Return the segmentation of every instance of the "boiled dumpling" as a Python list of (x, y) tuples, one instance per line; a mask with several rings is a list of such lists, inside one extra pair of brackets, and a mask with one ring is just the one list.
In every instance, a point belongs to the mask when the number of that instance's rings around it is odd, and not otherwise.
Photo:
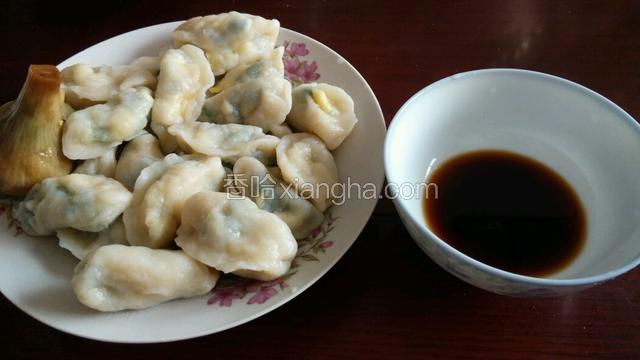
[(195, 17), (185, 22), (175, 29), (172, 35), (176, 46), (181, 46), (185, 44), (193, 44), (203, 49), (206, 54), (215, 75), (220, 75), (237, 66), (255, 61), (262, 57), (274, 48), (280, 25), (277, 20), (267, 20), (262, 17), (235, 12), (200, 17)]
[(69, 251), (78, 259), (82, 260), (92, 251), (102, 246), (114, 244), (127, 244), (125, 229), (121, 217), (115, 221), (106, 229), (99, 232), (87, 232), (69, 228), (57, 230), (56, 235), (59, 240), (59, 246)]
[(143, 169), (152, 163), (163, 158), (158, 139), (151, 134), (145, 132), (131, 141), (125, 146), (119, 159), (115, 167), (115, 179), (119, 181), (132, 192), (136, 181)]
[(215, 78), (201, 49), (191, 45), (185, 45), (178, 49), (169, 49), (162, 58), (156, 93), (156, 99), (152, 111), (151, 128), (159, 138), (162, 147), (165, 152), (175, 151), (175, 142), (171, 136), (166, 133), (166, 129), (171, 125), (195, 121), (200, 114), (205, 99), (206, 91), (215, 83)]
[(176, 242), (187, 254), (205, 264), (227, 273), (232, 272), (238, 275), (261, 280), (273, 280), (283, 275), (288, 271), (297, 251), (297, 243), (286, 223), (275, 215), (260, 209), (248, 198), (235, 198), (226, 193), (214, 192), (200, 192), (189, 198), (183, 208), (181, 225), (178, 231)]
[(84, 160), (73, 172), (77, 173), (92, 175), (101, 175), (112, 178), (115, 176), (116, 166), (116, 153), (117, 147), (113, 147), (108, 150), (105, 154), (97, 158)]
[(328, 208), (336, 194), (334, 185), (338, 183), (338, 172), (333, 156), (327, 149), (324, 143), (316, 136), (304, 133), (298, 133), (284, 136), (281, 140), (276, 149), (278, 167), (281, 169), (283, 179), (294, 186), (302, 197), (308, 199), (322, 212)]
[(107, 228), (124, 210), (129, 204), (132, 194), (122, 185), (117, 181), (100, 175), (70, 174), (64, 176), (48, 178), (32, 188), (23, 201), (18, 204), (16, 209), (15, 214), (25, 232), (30, 235), (51, 235), (57, 229), (70, 228), (91, 232), (98, 232)]
[(140, 185), (136, 182), (131, 205), (124, 213), (124, 220), (128, 240), (133, 245), (147, 246), (153, 248), (160, 248), (166, 246), (174, 239), (176, 230), (180, 222), (180, 213), (185, 200), (192, 195), (200, 191), (209, 190), (219, 190), (226, 175), (220, 159), (216, 157), (205, 157), (193, 157), (177, 163), (167, 166), (158, 178), (147, 186)]
[(175, 154), (169, 154), (162, 159), (151, 164), (142, 170), (135, 182), (133, 194), (130, 206), (122, 217), (125, 223), (125, 229), (128, 228), (129, 234), (147, 234), (147, 225), (138, 218), (143, 216), (142, 203), (144, 200), (144, 196), (149, 187), (159, 179), (170, 166), (186, 161), (184, 157), (179, 156)]
[(99, 248), (92, 252), (76, 266), (71, 283), (75, 294), (80, 302), (89, 307), (101, 311), (114, 311), (145, 308), (175, 299), (192, 297), (206, 294), (214, 287), (219, 277), (218, 271), (209, 268), (186, 255), (181, 250), (163, 250), (132, 246), (116, 245), (107, 245)]
[(236, 190), (240, 190), (241, 194), (253, 200), (260, 208), (276, 215), (288, 225), (296, 239), (301, 239), (306, 237), (323, 222), (324, 216), (314, 205), (296, 193), (295, 189), (290, 189), (282, 183), (261, 162), (253, 158), (243, 157), (236, 162), (233, 169), (236, 186)]
[(206, 101), (199, 120), (221, 124), (239, 123), (261, 127), (266, 132), (283, 123), (291, 107), (291, 83), (284, 78), (284, 68), (282, 59), (284, 48), (280, 47), (272, 50), (269, 56), (254, 63), (240, 66), (229, 71), (218, 85), (212, 89), (214, 93), (219, 92)]
[(144, 193), (149, 186), (161, 176), (168, 167), (174, 164), (185, 161), (186, 159), (176, 154), (171, 153), (167, 155), (160, 160), (152, 163), (148, 166), (143, 169), (140, 174), (137, 178), (134, 185), (134, 193), (137, 192), (140, 194)]
[(251, 125), (261, 127), (264, 131), (268, 131), (273, 127), (284, 122), (291, 108), (291, 83), (282, 77), (268, 76), (239, 84), (224, 90), (205, 101), (199, 120), (221, 124), (227, 124), (231, 123)]
[(102, 156), (112, 148), (136, 136), (143, 130), (147, 123), (147, 117), (154, 101), (148, 88), (125, 89), (118, 94), (117, 98), (105, 104), (99, 104), (72, 113), (65, 122), (63, 129), (62, 144), (64, 155), (71, 159), (90, 159)]
[(169, 128), (169, 133), (175, 137), (181, 149), (189, 153), (193, 152), (213, 156), (217, 156), (227, 163), (233, 163), (239, 158), (245, 156), (255, 157), (266, 163), (272, 163), (275, 159), (275, 149), (280, 140), (276, 137), (271, 135), (265, 135), (262, 129), (254, 126), (235, 124), (218, 125), (210, 123), (194, 122), (190, 123), (175, 125)]
[(292, 93), (293, 104), (290, 112), (287, 117), (287, 123), (296, 130), (315, 134), (324, 142), (329, 150), (335, 150), (351, 132), (357, 120), (354, 110), (354, 103), (350, 96), (341, 88), (323, 83), (311, 83), (297, 86)]
[(76, 109), (82, 108), (115, 99), (122, 90), (143, 87), (154, 89), (156, 85), (157, 65), (159, 61), (159, 57), (142, 57), (128, 65), (108, 66), (103, 66), (92, 68), (85, 64), (78, 64), (67, 67), (61, 71), (62, 81), (62, 87), (65, 92), (65, 101)]
[(284, 78), (284, 65), (283, 61), (284, 47), (278, 47), (273, 49), (269, 55), (261, 59), (256, 62), (235, 67), (227, 72), (220, 82), (217, 83), (215, 87), (210, 90), (214, 94), (239, 84), (250, 82), (259, 78), (270, 77), (275, 77)]

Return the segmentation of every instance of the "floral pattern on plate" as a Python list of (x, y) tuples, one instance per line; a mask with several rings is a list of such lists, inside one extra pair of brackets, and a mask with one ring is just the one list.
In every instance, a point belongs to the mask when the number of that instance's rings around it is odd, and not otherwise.
[(283, 45), (284, 49), (284, 53), (283, 57), (285, 78), (292, 82), (294, 86), (304, 83), (308, 83), (316, 81), (320, 78), (320, 74), (316, 72), (318, 68), (317, 64), (315, 60), (309, 63), (308, 60), (303, 60), (302, 58), (308, 55), (309, 51), (304, 43), (300, 43), (284, 41)]
[[(207, 305), (217, 304), (222, 307), (230, 307), (235, 300), (245, 299), (249, 295), (246, 305), (263, 304), (281, 291), (290, 288), (286, 281), (297, 272), (301, 262), (319, 261), (317, 255), (324, 252), (333, 245), (333, 241), (324, 240), (334, 227), (334, 222), (338, 219), (332, 216), (330, 210), (325, 213), (325, 219), (322, 224), (311, 233), (309, 237), (298, 241), (298, 252), (288, 272), (278, 279), (270, 281), (262, 281), (244, 278), (233, 275), (224, 275), (212, 291), (212, 296), (208, 298)], [(315, 81), (320, 78), (320, 74), (316, 72), (318, 68), (316, 61), (310, 62), (301, 58), (309, 55), (309, 51), (304, 43), (283, 41), (284, 52), (283, 59), (285, 76), (294, 86)]]
[(217, 304), (222, 307), (228, 307), (232, 305), (235, 300), (245, 299), (249, 295), (246, 305), (259, 304), (263, 304), (281, 291), (290, 288), (286, 281), (296, 274), (302, 262), (319, 261), (318, 255), (325, 252), (333, 245), (333, 241), (326, 239), (328, 235), (335, 227), (334, 223), (338, 218), (333, 216), (330, 209), (325, 214), (325, 218), (322, 224), (317, 228), (305, 239), (298, 240), (298, 252), (288, 272), (280, 278), (270, 281), (262, 281), (244, 278), (233, 275), (224, 275), (212, 291), (211, 295), (207, 301), (208, 306)]

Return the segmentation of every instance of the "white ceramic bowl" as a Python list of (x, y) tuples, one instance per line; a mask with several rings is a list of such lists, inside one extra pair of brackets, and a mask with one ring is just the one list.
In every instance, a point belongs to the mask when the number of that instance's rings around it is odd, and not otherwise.
[(543, 162), (561, 174), (574, 188), (583, 202), (587, 216), (587, 238), (584, 248), (575, 260), (563, 270), (546, 279), (519, 275), (489, 266), (465, 255), (440, 239), (425, 225), (421, 196), (402, 196), (395, 190), (394, 203), (405, 225), (419, 246), (438, 264), (459, 278), (481, 288), (500, 294), (519, 296), (541, 296), (565, 294), (604, 282), (630, 270), (640, 263), (640, 127), (630, 115), (604, 97), (576, 83), (547, 74), (515, 69), (489, 69), (468, 72), (445, 78), (423, 89), (410, 99), (395, 115), (386, 137), (384, 158), (388, 184), (411, 186), (424, 183), (429, 166), (433, 169), (452, 156), (469, 151), (481, 149), (501, 149), (523, 154)]

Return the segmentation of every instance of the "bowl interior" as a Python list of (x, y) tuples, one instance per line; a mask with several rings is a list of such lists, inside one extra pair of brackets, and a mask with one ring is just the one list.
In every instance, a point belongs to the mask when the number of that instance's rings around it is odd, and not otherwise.
[[(640, 170), (640, 127), (629, 115), (605, 98), (577, 84), (552, 76), (529, 71), (509, 69), (493, 69), (476, 71), (453, 76), (435, 83), (415, 95), (397, 114), (389, 131), (385, 152), (388, 183), (417, 185), (424, 182), (429, 172), (450, 157), (464, 152), (481, 149), (497, 149), (513, 151), (541, 161), (562, 175), (578, 193), (587, 214), (587, 242), (578, 256), (567, 268), (549, 277), (555, 279), (572, 279), (589, 277), (617, 270), (640, 258)], [(422, 208), (422, 193), (397, 197), (396, 202), (408, 212), (412, 222), (431, 237), (436, 238), (426, 227)]]

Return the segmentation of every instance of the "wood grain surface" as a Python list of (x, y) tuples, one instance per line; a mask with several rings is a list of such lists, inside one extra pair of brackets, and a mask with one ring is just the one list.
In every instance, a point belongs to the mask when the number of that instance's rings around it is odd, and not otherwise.
[[(154, 345), (123, 345), (96, 342), (61, 333), (29, 317), (4, 298), (0, 298), (0, 358), (210, 358), (217, 359), (246, 358), (260, 359), (281, 358), (319, 359), (334, 358), (586, 358), (608, 357), (623, 359), (640, 358), (640, 269), (608, 283), (568, 297), (543, 299), (519, 299), (494, 295), (463, 283), (439, 268), (420, 251), (403, 227), (389, 200), (383, 200), (354, 246), (330, 272), (308, 290), (284, 306), (252, 322), (224, 332), (192, 340)], [(640, 117), (640, 2), (623, 1), (380, 1), (169, 1), (115, 1), (107, 2), (48, 2), (18, 1), (0, 4), (0, 103), (16, 97), (30, 63), (56, 63), (89, 46), (123, 32), (150, 25), (201, 15), (236, 10), (279, 19), (283, 26), (311, 36), (337, 51), (356, 67), (375, 91), (388, 123), (401, 105), (416, 91), (441, 78), (463, 71), (491, 67), (516, 67), (546, 72), (578, 82), (608, 97), (636, 118)]]

